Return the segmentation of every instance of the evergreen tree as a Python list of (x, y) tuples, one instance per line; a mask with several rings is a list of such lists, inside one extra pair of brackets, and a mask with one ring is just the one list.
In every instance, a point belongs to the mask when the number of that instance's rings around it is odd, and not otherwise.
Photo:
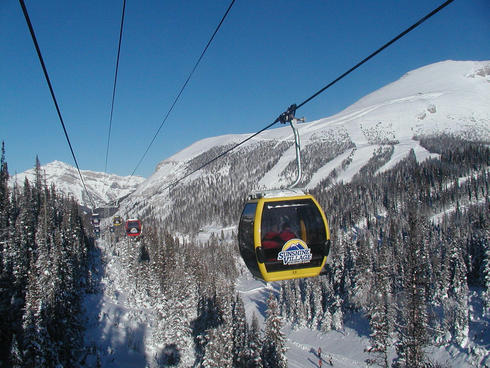
[(485, 308), (487, 313), (490, 313), (490, 246), (487, 240), (484, 243), (484, 256), (482, 264), (483, 286), (484, 286), (483, 299)]
[(246, 367), (246, 356), (248, 333), (248, 327), (246, 319), (245, 309), (243, 301), (238, 293), (236, 294), (235, 301), (233, 305), (232, 315), (233, 327), (233, 367)]
[[(11, 232), (9, 228), (10, 222), (10, 193), (8, 185), (9, 176), (7, 164), (5, 156), (5, 149), (4, 142), (2, 142), (0, 162), (0, 316), (3, 316), (0, 320), (0, 349), (0, 364), (8, 361), (8, 357), (13, 354), (9, 350), (9, 346), (17, 343), (12, 328), (13, 313), (11, 303), (13, 292), (12, 288), (13, 278), (13, 266), (8, 253), (12, 251), (9, 246), (9, 236)], [(18, 345), (15, 346), (18, 352)]]
[(230, 341), (227, 337), (229, 337), (225, 325), (221, 325), (208, 331), (207, 340), (202, 366), (208, 368), (233, 368), (233, 361), (230, 346), (231, 346)]
[(461, 253), (458, 251), (456, 241), (451, 246), (451, 253), (449, 256), (449, 263), (448, 294), (448, 299), (443, 305), (446, 316), (445, 326), (446, 324), (446, 331), (449, 331), (455, 343), (462, 347), (466, 346), (469, 330), (468, 302), (467, 298), (469, 293), (466, 275), (467, 271), (465, 264), (461, 257)]
[[(9, 208), (9, 192), (8, 182), (9, 178), (8, 167), (5, 156), (5, 151), (4, 142), (2, 142), (1, 154), (0, 161), (0, 246), (2, 250), (8, 236), (9, 214), (8, 212)], [(1, 255), (4, 252), (0, 252)]]
[(331, 326), (334, 330), (341, 331), (342, 331), (344, 327), (343, 318), (342, 304), (341, 297), (340, 295), (336, 294), (333, 301), (331, 308), (332, 312), (331, 311), (332, 321)]
[(403, 298), (400, 302), (401, 312), (399, 326), (399, 338), (396, 348), (398, 355), (396, 362), (396, 366), (417, 368), (425, 366), (426, 361), (424, 349), (428, 341), (428, 335), (427, 330), (428, 324), (426, 298), (428, 285), (426, 270), (428, 259), (427, 255), (425, 254), (420, 231), (421, 225), (415, 202), (410, 202), (408, 210), (408, 231), (407, 242), (405, 245), (405, 262), (404, 266), (406, 271), (404, 275), (403, 286)]
[(282, 320), (279, 314), (278, 304), (274, 295), (270, 294), (268, 299), (267, 308), (267, 317), (265, 322), (264, 343), (262, 350), (262, 354), (263, 366), (266, 368), (287, 368), (285, 337), (281, 330), (282, 326)]
[(245, 367), (250, 368), (263, 368), (263, 363), (261, 353), (263, 342), (261, 335), (261, 332), (257, 316), (254, 312), (252, 317), (252, 321), (249, 330), (247, 347), (245, 357), (246, 364)]
[(391, 323), (393, 316), (391, 309), (392, 298), (391, 298), (389, 282), (390, 277), (389, 272), (389, 265), (387, 256), (388, 250), (385, 246), (379, 255), (379, 265), (375, 270), (374, 283), (371, 292), (368, 316), (371, 329), (370, 340), (370, 346), (365, 350), (373, 356), (366, 361), (370, 365), (376, 365), (387, 368), (389, 367), (388, 356), (388, 349), (390, 345)]

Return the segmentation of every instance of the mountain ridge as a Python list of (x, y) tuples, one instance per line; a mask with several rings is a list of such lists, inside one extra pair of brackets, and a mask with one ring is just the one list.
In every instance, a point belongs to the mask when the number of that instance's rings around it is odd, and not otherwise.
[[(469, 140), (490, 141), (490, 71), (490, 61), (453, 61), (449, 60), (425, 66), (408, 72), (399, 79), (367, 95), (335, 115), (310, 122), (298, 124), (302, 147), (302, 159), (304, 175), (300, 185), (311, 190), (328, 181), (332, 183), (348, 182), (376, 155), (384, 154), (385, 158), (377, 173), (389, 170), (413, 150), (418, 161), (437, 156), (428, 152), (414, 137), (447, 134), (459, 136)], [(168, 217), (178, 199), (174, 187), (168, 187), (229, 148), (248, 138), (252, 134), (228, 134), (220, 136), (204, 138), (163, 160), (157, 165), (154, 173), (148, 179), (129, 177), (92, 175), (90, 171), (81, 171), (87, 178), (87, 184), (97, 201), (107, 203), (127, 195), (122, 204), (121, 213), (136, 216), (148, 214), (151, 208), (159, 208), (157, 217), (164, 219)], [(193, 186), (206, 180), (209, 189), (213, 186), (219, 186), (220, 196), (244, 197), (247, 192), (258, 189), (269, 189), (288, 186), (296, 175), (295, 153), (293, 133), (289, 127), (279, 127), (264, 131), (211, 165), (177, 183), (176, 187), (184, 191), (194, 191)], [(79, 183), (78, 174), (73, 168), (59, 171), (67, 173), (65, 177), (53, 174), (52, 179), (63, 192), (73, 194), (84, 206), (89, 203)], [(15, 176), (17, 182), (23, 181), (24, 173)], [(196, 205), (200, 203), (200, 198), (192, 198)], [(56, 160), (51, 166), (60, 165)], [(238, 165), (243, 171), (234, 170)], [(105, 183), (98, 186), (97, 180)]]
[[(81, 172), (91, 198), (94, 200), (97, 207), (105, 206), (111, 203), (115, 204), (118, 199), (124, 197), (133, 192), (138, 185), (146, 179), (136, 176), (128, 176), (124, 177), (112, 174), (87, 170), (81, 170)], [(82, 206), (88, 207), (92, 207), (92, 202), (88, 196), (81, 182), (77, 169), (61, 161), (56, 160), (40, 167), (42, 174), (48, 185), (54, 184), (57, 191), (61, 194), (74, 197)], [(32, 183), (35, 179), (37, 169), (33, 168), (10, 178), (9, 185), (11, 186), (23, 184), (26, 178)]]
[[(413, 151), (418, 162), (439, 155), (431, 153), (419, 143), (416, 137), (446, 134), (458, 136), (469, 140), (490, 141), (490, 106), (485, 101), (490, 101), (490, 61), (444, 61), (408, 72), (400, 79), (362, 98), (354, 104), (333, 116), (310, 122), (298, 124), (302, 147), (303, 179), (299, 185), (310, 190), (328, 182), (332, 183), (349, 182), (361, 169), (378, 156), (383, 156), (383, 164), (378, 168), (377, 173), (388, 171)], [(176, 187), (161, 191), (206, 162), (212, 160), (227, 149), (249, 137), (249, 134), (229, 135), (206, 138), (195, 143), (159, 163), (154, 173), (123, 203), (125, 211), (141, 216), (150, 212), (162, 220), (174, 216), (172, 222), (179, 221), (176, 214), (170, 214), (176, 211), (184, 217), (183, 208), (188, 212), (197, 207), (215, 206), (205, 201), (213, 201), (205, 191), (214, 191), (214, 201), (220, 202), (233, 203), (239, 198), (243, 200), (248, 193), (254, 190), (286, 187), (294, 180), (296, 169), (293, 133), (289, 127), (280, 127), (265, 131), (207, 167), (177, 183)], [(217, 219), (200, 218), (204, 225)], [(207, 186), (201, 190), (195, 189), (200, 185)], [(232, 218), (239, 217), (234, 209)]]

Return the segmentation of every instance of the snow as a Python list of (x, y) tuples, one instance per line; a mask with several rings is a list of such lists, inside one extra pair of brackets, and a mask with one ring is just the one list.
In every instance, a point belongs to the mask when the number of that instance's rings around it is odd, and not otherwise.
[[(345, 151), (313, 173), (307, 188), (313, 189), (335, 169), (338, 173), (337, 181), (347, 183), (372, 156), (376, 149), (384, 145), (391, 145), (395, 148), (392, 157), (377, 173), (381, 173), (391, 168), (407, 156), (412, 148), (419, 162), (435, 156), (426, 151), (413, 137), (417, 135), (440, 133), (463, 135), (475, 139), (490, 140), (490, 71), (490, 61), (444, 61), (409, 72), (400, 79), (364, 97), (346, 109), (333, 116), (308, 123), (297, 124), (303, 148), (323, 139), (334, 140), (346, 132), (356, 148), (351, 164), (340, 170), (341, 163), (351, 154)], [(206, 138), (195, 143), (160, 163), (155, 172), (133, 195), (142, 199), (157, 193), (162, 195), (157, 202), (161, 204), (168, 195), (160, 194), (161, 189), (184, 175), (189, 161), (213, 147), (234, 145), (248, 138), (251, 134), (228, 135)], [(273, 140), (279, 142), (290, 142), (291, 146), (284, 152), (278, 162), (262, 177), (258, 179), (258, 189), (268, 189), (286, 187), (291, 184), (292, 179), (284, 177), (283, 171), (295, 158), (294, 137), (290, 127), (285, 126), (279, 128), (266, 130), (243, 145), (238, 149), (246, 149), (259, 142)], [(185, 182), (192, 182), (192, 177), (188, 177)], [(198, 177), (201, 173), (195, 173), (194, 177)]]
[[(97, 360), (95, 350), (98, 350), (101, 367), (107, 368), (114, 367), (123, 368), (154, 367), (155, 358), (162, 349), (152, 338), (153, 329), (157, 326), (156, 310), (134, 295), (127, 295), (128, 280), (120, 259), (117, 247), (111, 247), (108, 242), (101, 240), (96, 243), (100, 256), (98, 265), (100, 285), (98, 293), (86, 295), (84, 302), (86, 324), (85, 345), (94, 347), (93, 352), (86, 356), (86, 366), (95, 367)], [(345, 316), (344, 328), (340, 331), (333, 330), (325, 333), (305, 328), (295, 329), (288, 324), (284, 325), (283, 331), (286, 337), (288, 367), (294, 368), (318, 367), (317, 351), (320, 346), (322, 353), (322, 367), (328, 367), (330, 362), (337, 368), (366, 367), (365, 359), (370, 355), (364, 351), (369, 343), (369, 327), (365, 318), (356, 312)], [(264, 327), (267, 299), (270, 293), (278, 293), (280, 283), (268, 283), (254, 279), (245, 269), (237, 281), (236, 288), (244, 302), (247, 318), (250, 323), (253, 313), (257, 315), (260, 325)], [(471, 367), (466, 351), (450, 346), (430, 347), (428, 353), (432, 359), (441, 363), (450, 362), (452, 366), (467, 368)], [(192, 366), (195, 357), (181, 353), (180, 358), (182, 367)], [(394, 357), (393, 346), (389, 356)], [(481, 308), (481, 306), (471, 306), (471, 308)]]
[[(341, 167), (342, 162), (346, 160), (351, 154), (351, 150), (348, 150), (334, 159), (330, 161), (322, 167), (315, 173), (307, 186), (309, 188), (314, 188), (335, 169), (337, 169)], [(346, 178), (343, 178), (344, 182)]]
[(369, 145), (364, 145), (366, 146), (361, 146), (353, 152), (354, 154), (352, 158), (352, 162), (342, 173), (337, 179), (339, 181), (350, 182), (354, 176), (354, 175), (358, 173), (361, 168), (366, 165), (369, 160), (377, 147)]
[[(100, 292), (86, 296), (84, 306), (86, 312), (87, 328), (85, 336), (85, 346), (96, 346), (100, 354), (101, 367), (146, 367), (147, 353), (145, 346), (145, 337), (152, 325), (153, 311), (140, 306), (136, 309), (130, 305), (130, 298), (126, 293), (122, 278), (124, 274), (115, 253), (110, 257), (113, 250), (108, 247), (105, 242), (99, 241), (97, 245), (103, 256), (109, 258), (108, 262), (104, 265), (101, 259), (98, 265), (100, 273)], [(95, 354), (87, 358), (88, 366), (95, 366), (96, 358)]]
[(376, 174), (380, 174), (393, 168), (399, 162), (405, 158), (413, 148), (418, 163), (430, 158), (437, 158), (440, 156), (437, 154), (432, 154), (424, 148), (419, 145), (418, 142), (411, 139), (406, 139), (401, 142), (394, 147), (394, 151), (392, 155), (390, 160), (377, 171)]
[[(96, 207), (114, 203), (117, 199), (127, 195), (134, 191), (137, 186), (146, 179), (136, 176), (129, 176), (123, 177), (111, 174), (86, 170), (81, 170), (87, 189), (95, 203)], [(92, 203), (88, 197), (79, 176), (77, 169), (69, 165), (59, 161), (55, 161), (41, 166), (41, 172), (48, 185), (54, 184), (58, 193), (68, 196), (72, 196), (76, 200), (83, 206), (93, 207)], [(23, 185), (25, 178), (31, 183), (35, 183), (35, 169), (33, 168), (22, 173), (14, 175), (9, 181), (11, 188), (15, 183), (18, 187)]]
[[(327, 137), (334, 140), (346, 132), (355, 147), (342, 152), (313, 173), (307, 187), (313, 190), (336, 169), (336, 182), (349, 182), (369, 160), (377, 149), (386, 145), (393, 146), (394, 151), (390, 159), (377, 173), (381, 173), (393, 167), (413, 150), (418, 161), (434, 157), (413, 138), (417, 135), (439, 133), (461, 134), (482, 140), (490, 140), (490, 61), (444, 61), (409, 72), (399, 80), (384, 87), (361, 99), (346, 109), (331, 117), (298, 125), (303, 147)], [(144, 301), (127, 294), (128, 286), (125, 271), (117, 255), (117, 251), (102, 240), (96, 243), (102, 257), (99, 264), (100, 291), (86, 296), (84, 305), (87, 318), (86, 343), (98, 348), (102, 367), (146, 367), (163, 348), (156, 345), (151, 336), (156, 323), (155, 311), (149, 308)], [(118, 177), (108, 174), (82, 171), (89, 189), (102, 204), (132, 193), (131, 198), (123, 203), (121, 207), (129, 208), (139, 202), (152, 207), (163, 220), (172, 209), (174, 199), (165, 188), (185, 174), (190, 160), (212, 148), (240, 143), (250, 134), (231, 134), (201, 140), (161, 162), (148, 180), (136, 177)], [(365, 319), (357, 314), (346, 317), (344, 330), (324, 333), (307, 329), (295, 330), (286, 324), (284, 328), (287, 338), (289, 367), (317, 367), (318, 359), (315, 353), (318, 347), (322, 348), (325, 366), (331, 357), (334, 367), (364, 367), (367, 355), (364, 351), (368, 341)], [(258, 182), (260, 187), (273, 188), (290, 184), (282, 173), (289, 163), (295, 159), (294, 142), (289, 126), (265, 131), (240, 148), (247, 149), (262, 141), (292, 142), (290, 146), (276, 163)], [(277, 293), (278, 284), (254, 280), (245, 269), (237, 281), (236, 287), (244, 301), (248, 319), (255, 313), (262, 324), (265, 317), (266, 301), (269, 293)], [(56, 161), (42, 167), (48, 184), (54, 183), (60, 192), (74, 196), (82, 204), (88, 205), (76, 169), (63, 163)], [(448, 362), (453, 366), (470, 367), (468, 352), (450, 347), (433, 347), (429, 354), (441, 363)], [(222, 229), (214, 224), (204, 224), (196, 239), (201, 242), (208, 241), (212, 233), (219, 235)], [(15, 176), (10, 184), (22, 185), (25, 177), (33, 181), (34, 169)], [(182, 355), (181, 360), (183, 366), (191, 366), (194, 357)], [(96, 354), (87, 355), (87, 366), (96, 366)], [(223, 230), (227, 238), (237, 228), (233, 226)], [(451, 208), (431, 218), (437, 221)], [(145, 208), (139, 207), (133, 215), (142, 214)], [(227, 169), (223, 168), (216, 174), (227, 175)], [(350, 156), (351, 163), (343, 167)]]
[(287, 186), (293, 182), (287, 182), (282, 180), (281, 175), (284, 169), (288, 166), (289, 162), (296, 159), (296, 152), (295, 148), (294, 143), (290, 148), (286, 150), (274, 167), (263, 176), (260, 180), (258, 184), (259, 188), (269, 189), (276, 188), (283, 186)]

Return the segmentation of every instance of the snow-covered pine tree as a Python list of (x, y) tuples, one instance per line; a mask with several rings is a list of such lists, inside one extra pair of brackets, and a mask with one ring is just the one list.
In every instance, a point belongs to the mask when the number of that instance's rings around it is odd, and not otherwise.
[(309, 279), (311, 292), (310, 295), (310, 308), (311, 312), (310, 313), (311, 319), (309, 323), (310, 328), (316, 329), (320, 328), (321, 321), (323, 317), (324, 312), (323, 311), (323, 307), (322, 298), (323, 300), (322, 287), (320, 278)]
[(285, 340), (285, 337), (282, 331), (282, 319), (279, 314), (279, 310), (276, 298), (272, 293), (269, 296), (267, 304), (267, 317), (265, 322), (264, 341), (262, 352), (263, 367), (268, 368), (286, 368), (287, 364)]
[(206, 337), (207, 342), (206, 342), (202, 364), (202, 367), (207, 368), (233, 368), (233, 362), (232, 357), (228, 353), (227, 349), (227, 345), (230, 345), (230, 340), (226, 340), (224, 336), (228, 334), (225, 331), (226, 327), (223, 325), (218, 326), (218, 327), (208, 330)]
[(233, 332), (233, 366), (237, 368), (241, 367), (246, 368), (246, 355), (248, 335), (248, 327), (246, 319), (245, 309), (243, 301), (238, 293), (237, 293), (234, 301), (232, 310)]
[(448, 300), (443, 305), (445, 313), (445, 330), (450, 332), (453, 342), (464, 348), (468, 341), (469, 326), (468, 303), (468, 295), (469, 293), (467, 281), (467, 268), (461, 256), (461, 252), (459, 249), (459, 241), (455, 240), (450, 244), (449, 269), (447, 292)]
[(327, 332), (331, 330), (332, 326), (332, 317), (329, 306), (330, 306), (330, 300), (333, 300), (334, 293), (332, 283), (328, 280), (324, 281), (326, 282), (321, 283), (322, 307), (323, 312), (320, 318), (319, 323), (319, 329), (323, 332)]
[(302, 279), (303, 299), (303, 317), (302, 326), (307, 327), (311, 327), (312, 323), (312, 318), (313, 314), (311, 302), (313, 297), (312, 294), (312, 285), (309, 279)]
[(393, 319), (393, 312), (391, 307), (392, 299), (391, 295), (390, 276), (390, 249), (384, 244), (378, 253), (377, 267), (374, 270), (374, 282), (371, 290), (369, 299), (368, 316), (371, 329), (370, 340), (370, 346), (365, 350), (372, 355), (366, 362), (369, 365), (375, 365), (387, 368), (389, 367), (388, 356), (388, 349), (390, 345), (391, 323)]
[(230, 298), (227, 293), (222, 293), (217, 298), (217, 304), (221, 318), (218, 327), (207, 330), (206, 338), (207, 342), (204, 348), (204, 356), (202, 364), (203, 367), (222, 368), (233, 368), (233, 328), (231, 304)]
[[(9, 218), (8, 213), (10, 198), (9, 200), (10, 193), (8, 185), (9, 175), (8, 171), (8, 167), (5, 156), (5, 149), (4, 142), (2, 142), (1, 154), (0, 161), (0, 250), (3, 250), (4, 245), (8, 237), (8, 228)], [(2, 252), (4, 251), (0, 252), (0, 256), (4, 253)], [(0, 263), (2, 260), (0, 257)]]
[(9, 349), (10, 345), (18, 342), (14, 340), (12, 328), (12, 308), (11, 304), (12, 296), (12, 290), (11, 286), (13, 282), (12, 272), (12, 264), (7, 253), (9, 246), (9, 223), (10, 193), (8, 185), (9, 174), (8, 167), (5, 156), (5, 147), (4, 142), (2, 142), (0, 162), (0, 316), (3, 316), (0, 320), (0, 329), (3, 333), (0, 333), (0, 364), (8, 361), (8, 356), (12, 354)]
[(261, 336), (261, 332), (257, 316), (254, 312), (250, 326), (248, 330), (248, 338), (246, 352), (244, 359), (246, 363), (245, 366), (247, 368), (263, 368), (263, 363), (261, 353), (262, 348), (263, 344), (263, 340)]
[(24, 187), (19, 202), (19, 213), (16, 219), (15, 228), (15, 232), (13, 242), (9, 244), (10, 248), (11, 256), (13, 267), (13, 274), (15, 282), (15, 288), (17, 293), (23, 297), (25, 292), (29, 267), (29, 263), (32, 255), (35, 251), (35, 236), (37, 217), (35, 211), (35, 207), (33, 203), (31, 186), (27, 178), (24, 183)]
[(23, 337), (22, 352), (23, 352), (22, 363), (23, 367), (34, 368), (47, 365), (47, 354), (51, 342), (48, 335), (45, 327), (47, 323), (46, 316), (45, 304), (43, 300), (43, 285), (40, 284), (39, 270), (34, 264), (37, 262), (31, 257), (32, 264), (29, 273), (25, 303), (24, 314), (22, 320)]
[[(490, 313), (490, 245), (488, 241), (484, 241), (484, 258), (482, 264), (483, 285), (484, 289), (483, 294), (484, 307), (485, 307), (487, 313)], [(490, 230), (487, 229), (487, 234), (490, 235)], [(490, 236), (487, 236), (487, 239), (490, 238)]]
[(395, 363), (395, 367), (412, 367), (417, 368), (425, 366), (426, 360), (424, 349), (428, 341), (428, 334), (427, 332), (428, 324), (426, 298), (428, 285), (426, 266), (429, 261), (427, 256), (424, 252), (420, 230), (421, 223), (417, 209), (417, 202), (414, 200), (408, 204), (408, 235), (406, 239), (404, 258), (404, 266), (405, 270), (403, 282), (403, 297), (400, 301), (400, 318), (396, 348), (398, 356)]

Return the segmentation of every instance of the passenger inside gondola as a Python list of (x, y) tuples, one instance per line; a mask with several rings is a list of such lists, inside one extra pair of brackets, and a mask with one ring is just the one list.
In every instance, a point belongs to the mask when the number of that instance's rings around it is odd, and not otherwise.
[(281, 227), (281, 231), (279, 235), (283, 243), (283, 244), (289, 240), (297, 237), (291, 228), (291, 227), (290, 223), (286, 220), (282, 222)]
[(291, 227), (289, 220), (286, 218), (281, 219), (279, 227), (274, 223), (274, 219), (269, 218), (268, 225), (262, 227), (270, 229), (266, 233), (262, 240), (262, 247), (264, 248), (266, 257), (266, 261), (271, 262), (277, 261), (277, 256), (279, 252), (287, 241), (291, 239), (296, 238), (296, 236)]

